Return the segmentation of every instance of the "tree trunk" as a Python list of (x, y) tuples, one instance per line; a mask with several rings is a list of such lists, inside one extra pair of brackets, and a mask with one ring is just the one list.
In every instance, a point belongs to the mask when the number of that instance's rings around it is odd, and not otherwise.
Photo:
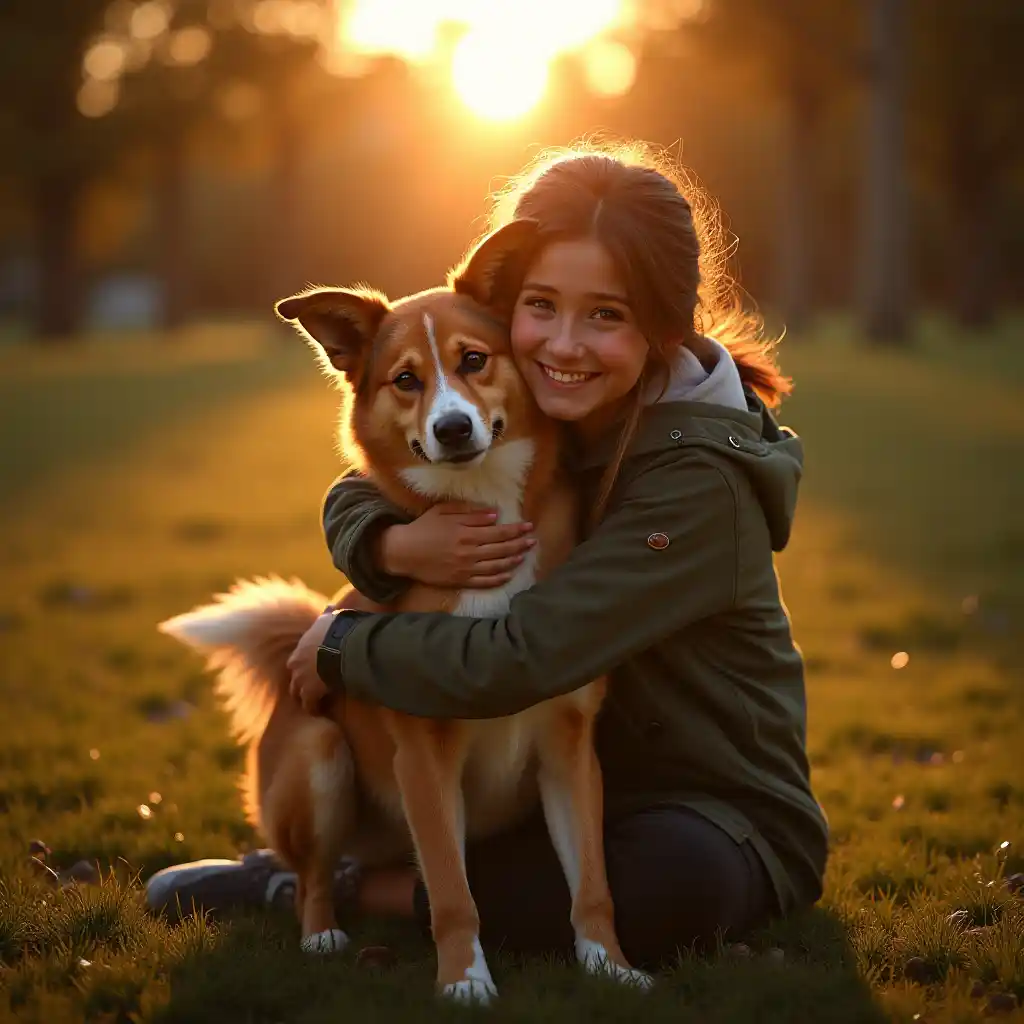
[(950, 252), (950, 291), (958, 321), (968, 329), (982, 330), (991, 326), (994, 320), (997, 263), (996, 246), (998, 198), (997, 170), (981, 139), (976, 111), (964, 106), (951, 116), (949, 136), (950, 146), (948, 167), (950, 202), (954, 222)]
[(820, 110), (819, 100), (810, 84), (794, 77), (786, 86), (786, 145), (781, 186), (781, 221), (778, 232), (778, 274), (777, 291), (780, 307), (789, 329), (798, 331), (806, 326), (811, 316), (813, 301), (812, 218), (815, 139)]
[(187, 220), (187, 151), (185, 130), (177, 126), (169, 126), (159, 153), (157, 208), (158, 234), (157, 242), (163, 298), (160, 324), (166, 330), (173, 330), (185, 324), (189, 313), (188, 289)]
[(79, 203), (84, 184), (82, 177), (72, 170), (55, 170), (40, 175), (34, 184), (33, 195), (37, 256), (36, 304), (34, 324), (37, 335), (47, 341), (68, 341), (79, 327), (80, 305), (80, 279), (76, 232)]
[(300, 193), (301, 177), (301, 127), (295, 123), (296, 114), (285, 107), (276, 112), (273, 160), (269, 188), (270, 192), (268, 208), (269, 223), (268, 276), (267, 286), (271, 303), (302, 288), (306, 280), (301, 263), (302, 206)]
[(869, 93), (866, 199), (861, 265), (862, 312), (865, 331), (871, 340), (886, 343), (901, 343), (907, 340), (910, 310), (910, 293), (908, 243), (908, 200), (905, 173), (905, 122), (907, 30), (906, 0), (871, 0), (870, 34), (871, 58)]

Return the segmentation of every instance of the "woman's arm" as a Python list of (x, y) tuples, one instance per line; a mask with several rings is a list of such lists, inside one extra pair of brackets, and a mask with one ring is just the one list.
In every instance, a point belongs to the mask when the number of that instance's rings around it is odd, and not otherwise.
[(736, 497), (729, 479), (715, 464), (696, 455), (675, 452), (656, 458), (626, 486), (625, 493), (594, 534), (575, 549), (569, 561), (536, 586), (514, 598), (508, 615), (497, 619), (472, 619), (439, 614), (378, 615), (357, 623), (345, 637), (340, 654), (341, 676), (346, 693), (413, 715), (434, 718), (482, 718), (506, 716), (581, 687), (687, 625), (733, 606), (737, 583)]
[(335, 481), (325, 497), (323, 511), (324, 532), (335, 565), (361, 594), (382, 605), (398, 599), (412, 580), (438, 587), (493, 587), (507, 582), (533, 542), (530, 523), (497, 524), (495, 510), (475, 508), (466, 503), (439, 503), (415, 520), (386, 500), (372, 481), (354, 472)]
[(326, 540), (334, 565), (352, 584), (356, 590), (373, 601), (386, 604), (398, 598), (409, 585), (410, 579), (399, 573), (389, 572), (380, 559), (380, 548), (384, 533), (390, 528), (409, 523), (411, 518), (384, 498), (374, 483), (355, 470), (333, 481), (323, 501), (323, 526)]

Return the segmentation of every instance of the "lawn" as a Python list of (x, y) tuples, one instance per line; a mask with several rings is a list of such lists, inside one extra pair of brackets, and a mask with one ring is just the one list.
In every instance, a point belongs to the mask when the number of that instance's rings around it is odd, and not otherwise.
[[(338, 585), (318, 528), (319, 502), (334, 473), (334, 399), (302, 344), (265, 326), (221, 326), (176, 339), (93, 339), (71, 351), (0, 350), (0, 1018), (24, 1021), (268, 1022), (457, 1020), (467, 1012), (431, 1000), (433, 949), (396, 927), (367, 922), (354, 928), (354, 947), (385, 941), (400, 952), (399, 966), (384, 972), (355, 967), (352, 956), (314, 963), (299, 955), (295, 922), (273, 913), (171, 928), (142, 911), (140, 881), (165, 864), (200, 856), (230, 856), (260, 843), (243, 822), (234, 782), (242, 762), (198, 660), (155, 631), (155, 623), (204, 599), (237, 576), (276, 571), (329, 591)], [(502, 999), (489, 1013), (495, 1021), (795, 1022), (972, 1021), (991, 1013), (1024, 1020), (1024, 894), (1014, 889), (1024, 868), (1024, 684), (1020, 659), (1024, 626), (1024, 348), (1019, 325), (987, 339), (954, 337), (932, 328), (913, 352), (884, 352), (857, 345), (837, 326), (784, 344), (783, 365), (798, 383), (782, 417), (807, 440), (807, 470), (794, 541), (778, 562), (784, 591), (807, 662), (813, 784), (829, 816), (834, 839), (825, 898), (815, 910), (752, 937), (750, 955), (684, 956), (649, 996), (616, 989), (558, 964), (493, 961)], [(47, 842), (53, 865), (98, 860), (104, 883), (53, 889), (29, 862), (29, 842)]]

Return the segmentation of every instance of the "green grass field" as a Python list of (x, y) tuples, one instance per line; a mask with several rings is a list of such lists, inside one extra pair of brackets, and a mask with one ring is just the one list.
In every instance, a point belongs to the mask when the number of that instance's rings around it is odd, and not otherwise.
[[(241, 761), (198, 659), (155, 632), (155, 622), (205, 599), (237, 576), (276, 571), (329, 591), (338, 585), (319, 530), (319, 502), (334, 473), (334, 398), (301, 343), (263, 327), (219, 327), (177, 341), (100, 339), (68, 351), (0, 350), (0, 1019), (31, 1021), (287, 1022), (456, 1020), (473, 1011), (436, 1005), (431, 996), (433, 948), (393, 925), (365, 922), (354, 929), (355, 947), (384, 940), (400, 952), (400, 965), (388, 973), (356, 968), (352, 956), (312, 963), (298, 953), (295, 922), (275, 913), (171, 928), (143, 913), (140, 880), (167, 863), (202, 856), (230, 856), (260, 843), (243, 822), (234, 785)], [(784, 591), (807, 660), (813, 781), (835, 834), (826, 895), (819, 908), (753, 937), (753, 956), (684, 957), (649, 996), (616, 989), (558, 964), (494, 962), (502, 1000), (490, 1012), (494, 1021), (836, 1022), (977, 1020), (1024, 1002), (1024, 898), (1007, 880), (1024, 869), (1024, 647), (1024, 347), (1020, 325), (985, 341), (930, 333), (914, 353), (888, 353), (857, 346), (838, 329), (783, 345), (783, 364), (798, 386), (782, 417), (804, 435), (809, 459), (794, 542), (779, 562)], [(104, 884), (54, 890), (30, 867), (29, 841), (47, 841), (57, 867), (98, 859)], [(782, 948), (785, 960), (759, 954)]]

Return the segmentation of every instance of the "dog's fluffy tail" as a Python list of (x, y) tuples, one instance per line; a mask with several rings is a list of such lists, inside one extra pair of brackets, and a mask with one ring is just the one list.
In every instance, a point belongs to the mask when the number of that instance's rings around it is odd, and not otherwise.
[(207, 668), (217, 673), (215, 690), (230, 715), (233, 733), (241, 744), (250, 742), (260, 735), (279, 700), (288, 697), (290, 675), (286, 664), (301, 637), (321, 614), (329, 600), (295, 579), (289, 581), (273, 576), (237, 581), (228, 592), (215, 595), (214, 602), (159, 623), (158, 629), (208, 657)]

